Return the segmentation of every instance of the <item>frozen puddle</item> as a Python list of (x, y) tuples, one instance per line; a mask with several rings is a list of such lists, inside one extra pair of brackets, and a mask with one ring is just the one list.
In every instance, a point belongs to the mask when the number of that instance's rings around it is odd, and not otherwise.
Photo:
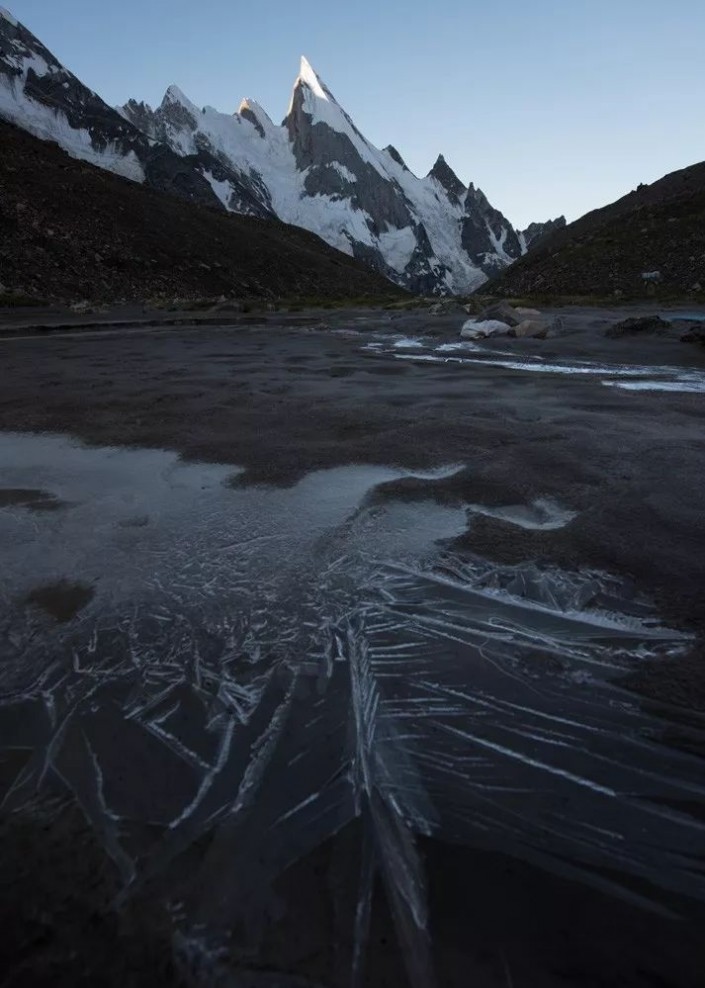
[[(0, 504), (2, 663), (0, 667), (0, 745), (24, 756), (24, 764), (4, 800), (5, 811), (32, 807), (40, 795), (75, 797), (122, 874), (126, 896), (154, 875), (178, 878), (182, 930), (233, 928), (284, 871), (357, 819), (365, 849), (351, 895), (357, 896), (356, 956), (362, 956), (375, 872), (382, 876), (404, 952), (421, 971), (428, 960), (426, 887), (414, 835), (501, 850), (635, 900), (650, 887), (705, 899), (705, 876), (700, 866), (705, 826), (689, 809), (705, 798), (701, 762), (660, 743), (662, 725), (612, 682), (647, 657), (677, 654), (688, 643), (680, 633), (662, 626), (646, 602), (608, 577), (456, 558), (441, 545), (466, 527), (466, 509), (368, 498), (374, 487), (405, 475), (394, 468), (354, 467), (312, 473), (291, 489), (237, 487), (230, 467), (182, 464), (172, 453), (86, 449), (59, 438), (0, 435), (1, 486), (5, 490), (43, 492), (62, 507), (35, 512), (14, 495)], [(566, 521), (565, 509), (548, 503), (501, 509), (516, 524), (543, 527)]]
[(556, 530), (564, 527), (577, 516), (577, 513), (563, 507), (550, 498), (538, 498), (529, 505), (489, 506), (474, 504), (468, 505), (468, 511), (472, 514), (479, 514), (498, 519), (525, 529), (534, 530)]
[[(539, 355), (527, 355), (518, 360), (514, 351), (489, 348), (467, 341), (442, 344), (437, 346), (425, 345), (422, 340), (405, 340), (392, 343), (376, 342), (366, 344), (362, 349), (374, 356), (388, 355), (395, 359), (436, 364), (449, 364), (492, 367), (526, 373), (600, 378), (601, 385), (634, 391), (645, 390), (666, 392), (705, 393), (705, 371), (688, 371), (675, 366), (640, 366), (576, 360), (571, 362), (551, 361)], [(413, 353), (397, 352), (413, 347)]]

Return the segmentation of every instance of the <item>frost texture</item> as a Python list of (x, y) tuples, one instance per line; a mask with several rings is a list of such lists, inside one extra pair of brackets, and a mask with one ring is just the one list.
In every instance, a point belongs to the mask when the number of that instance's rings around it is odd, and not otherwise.
[[(5, 657), (0, 670), (0, 744), (31, 755), (4, 801), (5, 810), (31, 809), (38, 796), (71, 792), (123, 874), (125, 897), (151, 879), (178, 879), (183, 901), (177, 946), (190, 963), (202, 963), (203, 930), (232, 929), (255, 914), (279, 875), (356, 820), (361, 834), (360, 871), (355, 883), (353, 984), (362, 983), (374, 877), (382, 879), (413, 985), (431, 984), (426, 883), (416, 845), (418, 835), (504, 851), (635, 900), (634, 876), (658, 887), (705, 899), (701, 868), (703, 822), (668, 807), (705, 795), (699, 762), (658, 743), (658, 724), (611, 681), (647, 656), (675, 654), (687, 643), (684, 635), (660, 625), (644, 602), (609, 577), (457, 558), (438, 544), (465, 529), (465, 511), (433, 503), (380, 503), (366, 495), (402, 472), (380, 468), (347, 468), (314, 473), (289, 490), (233, 487), (228, 468), (183, 465), (171, 454), (83, 449), (60, 439), (2, 436), (0, 442), (5, 481), (17, 488), (48, 489), (69, 505), (61, 511), (35, 515), (19, 504), (0, 513), (0, 536), (6, 549), (0, 586)], [(95, 599), (71, 622), (61, 626), (17, 599), (36, 585), (63, 577), (96, 586)]]

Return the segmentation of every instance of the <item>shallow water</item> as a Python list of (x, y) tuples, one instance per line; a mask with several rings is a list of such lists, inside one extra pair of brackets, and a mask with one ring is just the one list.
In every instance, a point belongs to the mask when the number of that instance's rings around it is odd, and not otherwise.
[[(394, 468), (359, 466), (314, 472), (290, 489), (238, 486), (233, 467), (183, 463), (170, 452), (87, 449), (62, 438), (3, 435), (0, 439), (1, 488), (45, 492), (65, 507), (40, 514), (9, 498), (1, 511), (0, 633), (5, 644), (0, 674), (0, 746), (27, 753), (27, 762), (4, 799), (5, 810), (32, 807), (40, 794), (72, 793), (121, 871), (127, 896), (149, 877), (178, 875), (183, 894), (184, 853), (210, 834), (213, 840), (189, 871), (182, 927), (216, 928), (233, 923), (284, 870), (357, 818), (370, 840), (359, 885), (358, 915), (369, 913), (373, 872), (381, 872), (401, 942), (420, 972), (427, 962), (427, 904), (414, 835), (501, 850), (657, 909), (659, 888), (705, 900), (705, 877), (698, 863), (705, 837), (703, 819), (679, 808), (705, 798), (701, 762), (660, 743), (663, 725), (612, 683), (647, 657), (678, 655), (688, 636), (665, 626), (633, 589), (597, 572), (570, 573), (530, 565), (502, 566), (449, 552), (443, 543), (464, 531), (475, 510), (435, 504), (432, 483), (460, 467), (414, 474)], [(59, 622), (32, 600), (35, 590), (61, 584), (86, 590), (72, 619)], [(411, 503), (369, 497), (378, 485), (410, 475), (429, 480), (429, 500)], [(567, 521), (564, 508), (506, 508), (516, 524)], [(655, 895), (634, 891), (633, 878), (646, 880)], [(364, 922), (355, 935), (364, 953)]]

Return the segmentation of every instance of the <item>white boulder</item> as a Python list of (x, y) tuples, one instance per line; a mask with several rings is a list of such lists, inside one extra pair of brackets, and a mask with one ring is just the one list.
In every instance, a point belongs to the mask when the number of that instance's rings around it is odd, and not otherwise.
[(476, 340), (501, 335), (508, 335), (511, 328), (508, 324), (497, 320), (487, 320), (479, 321), (476, 319), (469, 319), (463, 325), (461, 329), (460, 335), (462, 339)]

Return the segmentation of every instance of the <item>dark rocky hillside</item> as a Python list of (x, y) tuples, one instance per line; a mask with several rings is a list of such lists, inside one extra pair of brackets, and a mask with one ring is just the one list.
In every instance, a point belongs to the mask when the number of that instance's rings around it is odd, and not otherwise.
[(353, 259), (326, 245), (316, 235), (277, 221), (229, 214), (173, 198), (70, 157), (54, 144), (42, 141), (0, 120), (0, 283), (4, 291), (69, 302), (87, 299), (93, 301), (145, 300), (159, 297), (188, 299), (221, 295), (250, 298), (305, 297), (335, 298), (400, 296), (404, 292)]
[(525, 256), (483, 288), (484, 292), (508, 296), (523, 296), (537, 294), (572, 295), (621, 295), (632, 297), (656, 292), (671, 295), (697, 294), (705, 290), (705, 161), (671, 174), (650, 185), (644, 185), (608, 206), (587, 214), (575, 222), (546, 236)]

